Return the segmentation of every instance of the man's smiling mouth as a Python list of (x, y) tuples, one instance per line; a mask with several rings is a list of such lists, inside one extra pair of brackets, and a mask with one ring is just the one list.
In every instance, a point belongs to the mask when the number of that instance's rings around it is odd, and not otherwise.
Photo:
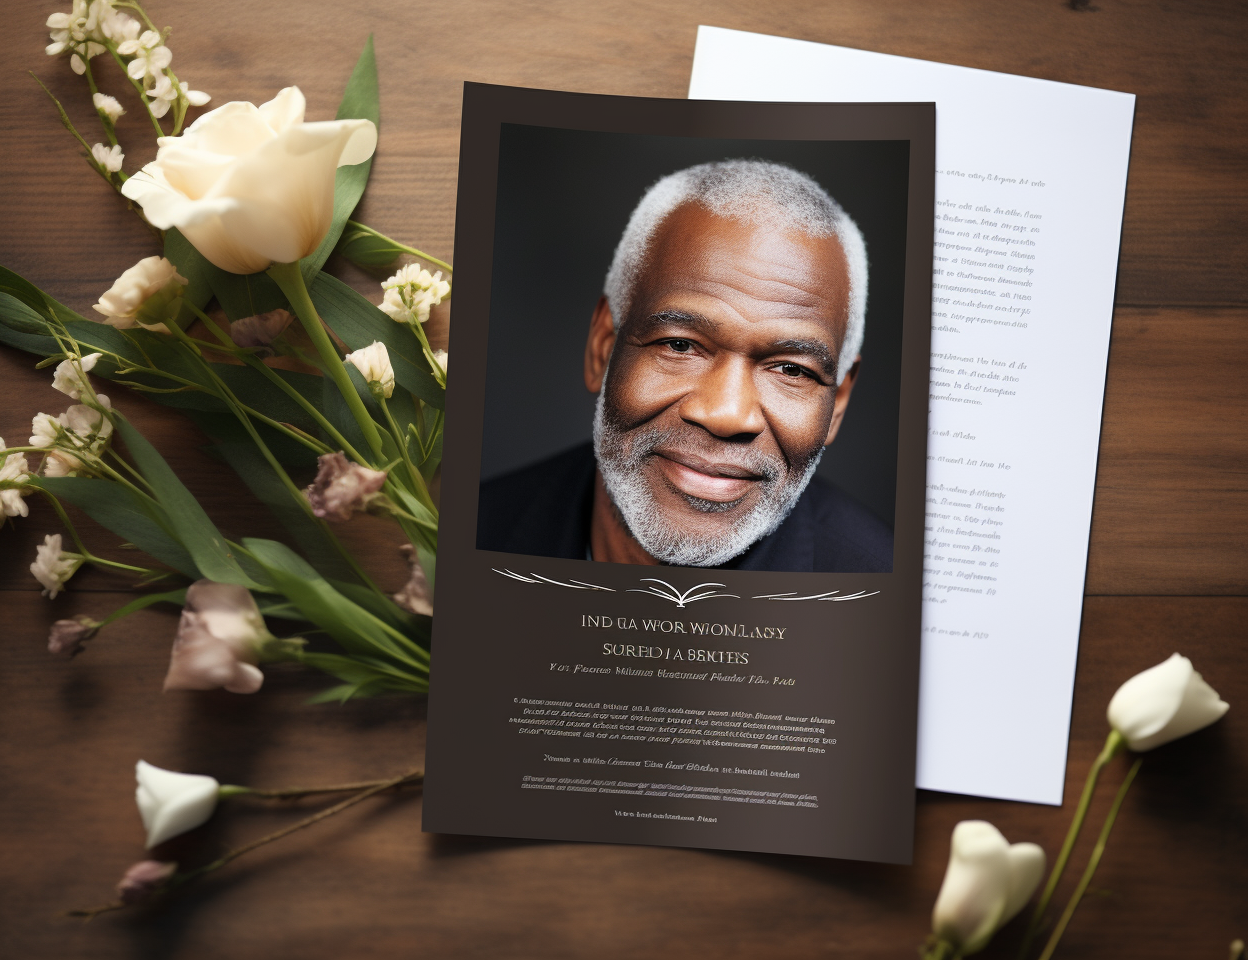
[(653, 451), (655, 465), (672, 488), (686, 497), (730, 507), (756, 489), (758, 484), (769, 479), (743, 466), (729, 462), (711, 460), (682, 451), (663, 449)]

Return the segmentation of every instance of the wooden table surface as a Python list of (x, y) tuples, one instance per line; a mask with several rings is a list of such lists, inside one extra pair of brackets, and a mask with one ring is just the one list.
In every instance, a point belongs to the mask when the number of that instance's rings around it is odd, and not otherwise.
[[(920, 792), (914, 867), (673, 849), (438, 837), (419, 832), (419, 794), (381, 798), (245, 859), (155, 909), (79, 923), (58, 912), (107, 900), (122, 870), (143, 853), (131, 773), (136, 759), (259, 786), (360, 779), (401, 771), (423, 755), (423, 701), (378, 699), (339, 707), (304, 704), (324, 680), (294, 669), (273, 668), (260, 695), (160, 693), (175, 616), (142, 612), (70, 664), (45, 653), (46, 628), (57, 617), (110, 612), (128, 597), (125, 579), (83, 572), (55, 602), (41, 598), (27, 568), (43, 535), (60, 528), (44, 502), (0, 535), (0, 956), (16, 958), (531, 957), (909, 957), (925, 935), (956, 821), (986, 817), (1012, 840), (1034, 840), (1055, 853), (1087, 769), (1105, 736), (1104, 705), (1120, 681), (1178, 650), (1189, 656), (1234, 708), (1217, 726), (1148, 755), (1095, 881), (1067, 934), (1059, 957), (1223, 958), (1233, 937), (1248, 937), (1248, 385), (1248, 17), (1242, 2), (911, 0), (468, 2), (423, 7), (394, 0), (150, 2), (153, 19), (173, 26), (174, 69), (220, 102), (264, 99), (290, 83), (303, 87), (312, 119), (328, 118), (367, 34), (374, 33), (381, 76), (382, 135), (361, 220), (443, 258), (451, 258), (461, 82), (469, 80), (605, 93), (684, 97), (699, 22), (1132, 92), (1138, 96), (1063, 809)], [(0, 260), (83, 313), (122, 270), (157, 249), (141, 223), (87, 168), (28, 72), (33, 70), (87, 124), (81, 80), (42, 53), (49, 2), (7, 4), (0, 101), (4, 170), (0, 216)], [(158, 445), (228, 533), (265, 534), (273, 526), (179, 416), (116, 388), (113, 399)], [(22, 443), (32, 415), (64, 406), (31, 356), (0, 347), (0, 437)], [(291, 823), (301, 813), (244, 804), (179, 845), (193, 859)], [(372, 566), (397, 587), (404, 571), (390, 539), (379, 543)], [(1021, 928), (1015, 922), (982, 956), (1012, 957)], [(123, 145), (151, 142), (130, 116), (121, 123)], [(338, 273), (375, 296), (375, 279), (338, 263)], [(1097, 823), (1110, 798), (1101, 791), (1091, 819)], [(116, 541), (101, 533), (91, 541), (107, 553)], [(360, 547), (378, 531), (356, 528)], [(134, 146), (127, 170), (147, 156)]]

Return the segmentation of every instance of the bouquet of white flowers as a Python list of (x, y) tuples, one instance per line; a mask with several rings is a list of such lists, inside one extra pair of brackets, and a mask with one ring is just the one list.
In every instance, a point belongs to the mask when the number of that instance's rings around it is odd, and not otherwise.
[[(386, 691), (426, 690), (439, 513), (429, 488), (440, 464), (447, 354), (432, 350), (423, 328), (431, 309), (450, 296), (450, 266), (349, 219), (366, 186), (379, 120), (377, 71), (370, 39), (349, 80), (335, 121), (304, 122), (304, 95), (290, 86), (264, 104), (229, 102), (183, 125), (189, 110), (209, 101), (175, 76), (166, 39), (138, 4), (119, 0), (75, 0), (70, 12), (51, 15), (49, 55), (67, 55), (91, 98), (105, 140), (92, 146), (53, 97), (64, 126), (81, 142), (87, 163), (150, 223), (163, 248), (126, 270), (84, 317), (0, 266), (0, 341), (55, 362), (53, 386), (74, 402), (63, 413), (36, 415), (28, 445), (0, 447), (0, 519), (28, 515), (25, 497), (47, 497), (77, 549), (67, 551), (62, 533), (48, 535), (30, 570), (52, 597), (84, 563), (122, 569), (156, 588), (104, 619), (59, 620), (48, 639), (52, 651), (73, 656), (99, 630), (155, 602), (182, 605), (165, 689), (259, 690), (265, 660), (296, 660), (339, 678), (319, 699), (339, 700)], [(100, 380), (120, 384), (182, 411), (214, 441), (216, 451), (289, 531), (289, 541), (229, 537), (218, 528), (158, 452), (125, 417), (125, 400), (99, 391)], [(398, 593), (383, 592), (334, 532), (361, 510), (387, 518), (401, 528), (409, 544), (410, 580)], [(99, 91), (94, 63), (108, 55), (158, 137), (156, 160), (128, 175), (114, 123), (126, 111), (119, 99)], [(356, 262), (377, 269), (406, 256), (416, 258), (382, 284), (380, 307), (321, 270), (334, 249)], [(66, 502), (147, 555), (150, 562), (125, 564), (92, 555), (62, 506)]]

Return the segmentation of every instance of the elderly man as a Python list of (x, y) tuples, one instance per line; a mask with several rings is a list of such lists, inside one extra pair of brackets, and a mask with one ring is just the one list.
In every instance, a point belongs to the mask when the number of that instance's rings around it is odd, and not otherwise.
[(731, 160), (691, 167), (662, 178), (645, 193), (623, 233), (590, 324), (584, 364), (585, 386), (598, 395), (592, 446), (584, 445), (481, 486), (477, 547), (497, 551), (625, 563), (794, 571), (891, 572), (892, 531), (849, 497), (813, 476), (822, 454), (838, 433), (858, 370), (865, 318), (867, 269), (865, 246), (857, 226), (814, 180), (786, 166), (762, 161)]

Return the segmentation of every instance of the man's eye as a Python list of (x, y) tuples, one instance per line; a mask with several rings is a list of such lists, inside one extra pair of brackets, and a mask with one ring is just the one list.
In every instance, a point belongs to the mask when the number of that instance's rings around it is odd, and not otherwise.
[(677, 338), (665, 341), (671, 350), (680, 353), (686, 353), (693, 349), (693, 345), (691, 341)]
[(799, 377), (810, 376), (809, 372), (803, 367), (794, 363), (781, 363), (779, 369), (784, 375), (795, 378)]

